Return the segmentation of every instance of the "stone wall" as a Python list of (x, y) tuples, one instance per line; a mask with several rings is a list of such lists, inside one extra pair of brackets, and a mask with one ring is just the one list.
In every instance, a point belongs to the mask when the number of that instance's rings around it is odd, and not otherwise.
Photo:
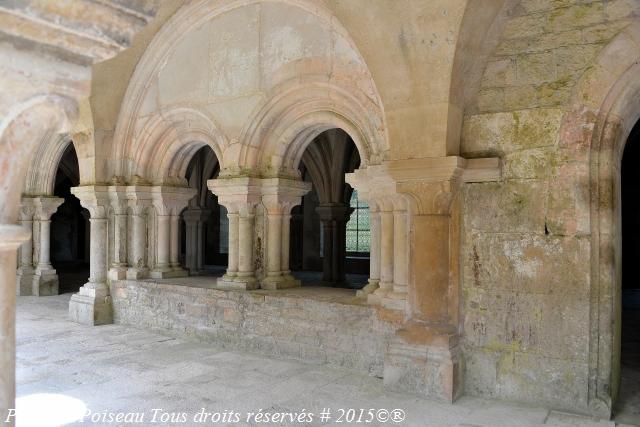
[(635, 1), (524, 0), (515, 7), (501, 39), (485, 70), (481, 89), (465, 117), (461, 151), (464, 157), (501, 156), (504, 167), (503, 181), (499, 183), (469, 184), (464, 187), (463, 237), (462, 241), (465, 375), (465, 392), (469, 394), (537, 402), (567, 410), (588, 412), (590, 245), (588, 193), (589, 168), (571, 161), (562, 147), (560, 127), (574, 86), (606, 44), (628, 25), (640, 10), (640, 3)]
[(111, 287), (115, 322), (163, 331), (182, 336), (186, 335), (234, 349), (249, 351), (280, 358), (294, 359), (312, 363), (324, 363), (381, 377), (383, 370), (383, 361), (387, 338), (394, 333), (392, 326), (380, 321), (373, 308), (358, 302), (343, 303), (327, 297), (302, 297), (287, 291), (265, 291), (241, 292), (154, 283), (150, 281), (114, 281)]

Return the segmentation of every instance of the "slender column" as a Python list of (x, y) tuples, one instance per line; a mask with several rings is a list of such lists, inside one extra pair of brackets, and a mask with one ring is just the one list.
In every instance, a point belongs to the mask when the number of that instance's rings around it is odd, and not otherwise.
[(211, 214), (211, 210), (198, 208), (190, 208), (185, 211), (183, 216), (186, 224), (186, 258), (185, 263), (190, 275), (199, 275), (203, 267), (202, 259), (203, 251), (203, 224)]
[(230, 210), (228, 206), (227, 211), (229, 231), (228, 236), (228, 267), (225, 276), (227, 279), (231, 279), (237, 275), (238, 271), (239, 231), (239, 214)]
[(113, 259), (108, 274), (109, 279), (114, 280), (121, 280), (126, 277), (127, 265), (127, 206), (126, 191), (124, 186), (111, 186), (109, 189), (110, 200), (113, 211), (113, 225), (114, 229), (113, 238)]
[(394, 257), (393, 253), (394, 243), (394, 228), (393, 213), (391, 209), (390, 203), (386, 202), (381, 205), (380, 212), (380, 274), (380, 281), (379, 288), (375, 293), (376, 296), (383, 297), (393, 289), (394, 267)]
[(146, 259), (146, 224), (145, 205), (133, 205), (131, 208), (131, 213), (130, 218), (132, 221), (131, 237), (132, 241), (132, 245), (131, 264), (126, 274), (128, 279), (140, 279), (148, 277), (149, 270), (148, 269)]
[(162, 271), (168, 271), (170, 268), (169, 260), (170, 242), (170, 215), (157, 215), (157, 222), (158, 229), (157, 236), (157, 262), (156, 269)]
[(17, 250), (21, 243), (29, 238), (30, 232), (21, 226), (0, 224), (0, 350), (0, 370), (1, 374), (0, 379), (0, 414), (7, 414), (8, 408), (15, 408), (15, 320), (16, 292), (13, 286), (16, 279), (14, 273), (17, 260)]
[(365, 296), (370, 294), (379, 288), (380, 276), (380, 213), (376, 203), (370, 200), (369, 202), (370, 222), (370, 275), (368, 283), (362, 290), (358, 291), (358, 296)]
[(323, 229), (324, 237), (323, 266), (323, 283), (329, 286), (341, 287), (346, 285), (345, 269), (346, 255), (346, 224), (353, 209), (343, 204), (333, 204), (329, 205), (321, 205), (316, 210), (319, 214)]
[(253, 249), (254, 233), (255, 213), (253, 207), (251, 207), (240, 214), (239, 221), (239, 231), (238, 235), (239, 241), (239, 252), (238, 273), (238, 277), (242, 278), (247, 277), (251, 277), (254, 275), (253, 264)]
[(151, 192), (156, 214), (156, 253), (154, 266), (151, 272), (151, 276), (155, 278), (184, 277), (188, 275), (187, 271), (181, 268), (179, 261), (179, 221), (181, 212), (196, 193), (196, 190), (188, 187), (158, 186), (154, 186), (151, 190)]
[(38, 245), (38, 262), (35, 271), (32, 284), (32, 289), (33, 295), (41, 296), (54, 295), (58, 295), (58, 277), (50, 262), (50, 234), (51, 216), (64, 201), (64, 199), (51, 197), (39, 197), (33, 199), (35, 208), (35, 215), (39, 229), (38, 239), (34, 241), (34, 245)]
[(180, 218), (179, 213), (172, 213), (170, 220), (170, 228), (171, 232), (170, 243), (170, 265), (173, 271), (182, 270), (182, 269), (179, 263), (180, 231)]
[(109, 203), (108, 188), (100, 186), (83, 186), (71, 188), (72, 193), (81, 200), (81, 204), (90, 212), (90, 274), (89, 281), (81, 288), (79, 292), (71, 297), (69, 308), (70, 319), (75, 322), (92, 325), (108, 324), (113, 322), (113, 315), (111, 298), (107, 281), (107, 247), (106, 243), (108, 238), (106, 210)]
[(408, 282), (407, 281), (408, 260), (407, 257), (407, 212), (403, 209), (394, 210), (394, 283), (393, 287), (394, 293), (400, 294), (406, 296)]
[(290, 252), (290, 237), (291, 213), (285, 213), (282, 218), (282, 240), (281, 245), (282, 249), (281, 256), (281, 270), (283, 276), (290, 275), (291, 271), (289, 262)]
[(16, 294), (19, 296), (28, 295), (32, 295), (33, 291), (33, 278), (34, 274), (33, 261), (33, 240), (32, 236), (33, 224), (34, 207), (32, 202), (33, 198), (23, 198), (21, 203), (20, 216), (20, 222), (25, 231), (30, 236), (25, 241), (20, 248), (20, 260), (19, 267), (16, 274)]

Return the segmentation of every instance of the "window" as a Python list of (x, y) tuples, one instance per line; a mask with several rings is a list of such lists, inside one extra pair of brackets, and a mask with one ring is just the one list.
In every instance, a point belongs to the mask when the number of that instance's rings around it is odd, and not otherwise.
[(346, 239), (346, 251), (351, 254), (370, 253), (370, 217), (368, 204), (358, 199), (357, 191), (355, 190), (351, 194), (350, 205), (354, 210), (347, 224)]

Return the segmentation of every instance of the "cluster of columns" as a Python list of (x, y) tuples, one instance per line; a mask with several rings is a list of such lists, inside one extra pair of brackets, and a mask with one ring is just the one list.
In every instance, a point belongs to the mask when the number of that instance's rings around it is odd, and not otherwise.
[[(267, 289), (279, 289), (300, 286), (299, 280), (294, 279), (289, 268), (289, 254), (291, 209), (301, 203), (302, 196), (311, 190), (311, 185), (300, 180), (277, 178), (266, 178), (239, 177), (209, 180), (208, 187), (218, 197), (218, 202), (227, 209), (229, 222), (228, 268), (226, 273), (218, 283), (218, 287), (225, 289), (255, 289), (259, 287)], [(261, 216), (265, 225), (261, 234), (256, 231), (256, 216)]]
[[(188, 275), (179, 265), (179, 225), (180, 213), (195, 194), (195, 190), (187, 187), (150, 186), (139, 185), (127, 186), (115, 185), (113, 186), (84, 186), (72, 188), (72, 193), (80, 199), (81, 203), (90, 213), (90, 275), (88, 283), (83, 286), (78, 293), (72, 296), (69, 309), (71, 319), (79, 323), (98, 325), (112, 323), (112, 309), (107, 278), (112, 280), (178, 277)], [(108, 231), (109, 217), (112, 218), (113, 234)], [(155, 239), (148, 239), (149, 229)], [(154, 241), (155, 245), (150, 245), (149, 241)], [(112, 247), (109, 252), (109, 242)]]
[(45, 296), (58, 294), (58, 279), (56, 271), (51, 265), (50, 256), (50, 241), (51, 217), (65, 200), (55, 197), (34, 197), (24, 196), (21, 201), (19, 220), (22, 227), (31, 234), (31, 238), (26, 240), (21, 246), (16, 279), (16, 295), (28, 295)]
[[(408, 288), (409, 260), (409, 245), (410, 217), (407, 210), (407, 201), (403, 195), (397, 194), (384, 194), (384, 184), (372, 191), (361, 185), (358, 193), (360, 198), (368, 201), (370, 212), (370, 231), (371, 235), (370, 258), (370, 277), (368, 283), (359, 294), (367, 297), (369, 304), (378, 304), (390, 309), (405, 311)], [(358, 185), (356, 180), (352, 179), (353, 185)]]

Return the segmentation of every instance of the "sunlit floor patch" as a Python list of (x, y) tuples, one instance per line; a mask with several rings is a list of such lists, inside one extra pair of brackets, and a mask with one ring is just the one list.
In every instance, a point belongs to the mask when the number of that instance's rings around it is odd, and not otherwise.
[(76, 398), (62, 394), (42, 393), (36, 393), (16, 398), (16, 425), (19, 427), (34, 427), (32, 426), (47, 427), (62, 426), (79, 420), (85, 415), (87, 408), (84, 402)]

